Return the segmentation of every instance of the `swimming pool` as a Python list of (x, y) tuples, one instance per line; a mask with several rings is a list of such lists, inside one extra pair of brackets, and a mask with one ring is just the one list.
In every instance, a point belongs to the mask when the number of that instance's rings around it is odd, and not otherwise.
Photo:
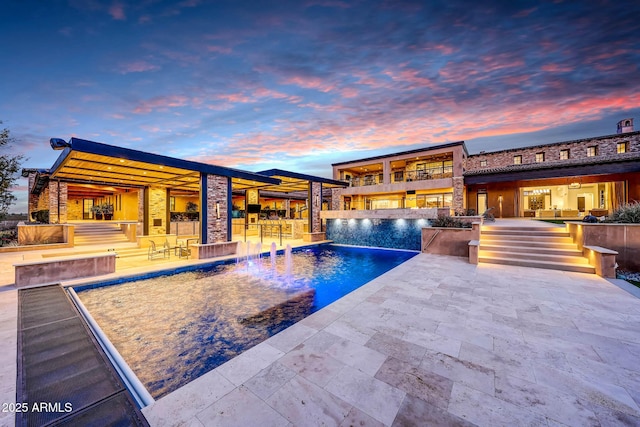
[(152, 396), (156, 399), (191, 381), (343, 296), (414, 256), (416, 252), (324, 245), (294, 249), (291, 271), (286, 268), (284, 256), (280, 254), (272, 261), (269, 256), (229, 263), (217, 263), (189, 271), (117, 284), (107, 283), (74, 288), (83, 304)]

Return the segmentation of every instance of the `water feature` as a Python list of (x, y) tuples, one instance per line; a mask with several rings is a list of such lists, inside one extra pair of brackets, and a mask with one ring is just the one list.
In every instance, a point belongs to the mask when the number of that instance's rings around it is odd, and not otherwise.
[(275, 242), (272, 242), (270, 249), (270, 253), (271, 267), (272, 271), (276, 271), (276, 262), (277, 250), (277, 246)]

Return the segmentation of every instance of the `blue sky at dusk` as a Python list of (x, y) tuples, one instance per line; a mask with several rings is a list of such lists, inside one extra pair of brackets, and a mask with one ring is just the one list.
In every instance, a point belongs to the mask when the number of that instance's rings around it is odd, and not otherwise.
[[(49, 137), (77, 137), (160, 154), (250, 170), (279, 168), (330, 177), (331, 163), (464, 139), (471, 153), (616, 133), (616, 121), (633, 116), (640, 129), (640, 3), (636, 1), (356, 1), (326, 0), (256, 2), (188, 0), (177, 2), (156, 0), (118, 1), (78, 0), (6, 1), (1, 5), (0, 26), (3, 64), (0, 68), (0, 119), (18, 141), (13, 150), (30, 158), (22, 166), (50, 168), (59, 153), (48, 148)], [(26, 212), (26, 181), (14, 193), (22, 198), (13, 210)]]

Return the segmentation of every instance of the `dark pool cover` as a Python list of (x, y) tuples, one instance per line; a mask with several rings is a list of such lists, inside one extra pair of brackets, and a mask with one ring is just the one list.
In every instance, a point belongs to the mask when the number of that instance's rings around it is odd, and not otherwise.
[(107, 358), (80, 317), (78, 312), (61, 287), (57, 285), (18, 291), (18, 354), (16, 426), (149, 426)]

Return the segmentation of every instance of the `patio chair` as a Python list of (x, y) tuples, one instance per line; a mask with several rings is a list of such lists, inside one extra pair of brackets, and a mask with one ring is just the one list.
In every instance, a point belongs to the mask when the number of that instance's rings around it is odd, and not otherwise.
[(170, 249), (167, 241), (166, 240), (162, 248), (158, 249), (154, 241), (150, 240), (149, 243), (148, 255), (148, 259), (151, 260), (156, 258), (162, 255), (163, 258), (170, 258)]

